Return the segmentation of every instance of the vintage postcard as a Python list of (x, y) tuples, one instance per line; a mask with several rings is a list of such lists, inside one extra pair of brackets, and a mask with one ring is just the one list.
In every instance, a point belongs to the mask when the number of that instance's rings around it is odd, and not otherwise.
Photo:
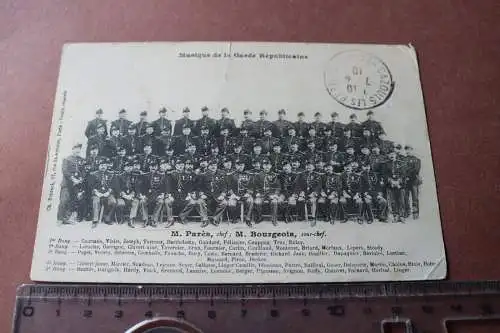
[(63, 50), (48, 151), (31, 276), (36, 281), (147, 283), (242, 283), (321, 282), (443, 279), (446, 275), (446, 262), (432, 160), (416, 52), (411, 45), (394, 45), (204, 42), (69, 44)]

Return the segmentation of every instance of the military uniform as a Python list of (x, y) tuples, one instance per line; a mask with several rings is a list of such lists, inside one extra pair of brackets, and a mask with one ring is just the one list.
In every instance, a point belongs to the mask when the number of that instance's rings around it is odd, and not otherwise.
[(344, 214), (344, 221), (347, 221), (349, 213), (354, 213), (358, 221), (361, 222), (362, 197), (361, 192), (361, 176), (357, 173), (353, 171), (351, 172), (346, 171), (342, 176), (343, 184), (342, 183), (343, 191), (342, 196), (339, 200), (342, 206)]
[(318, 137), (322, 137), (324, 132), (326, 128), (326, 124), (320, 121), (316, 121), (318, 120), (311, 122), (309, 125), (309, 130), (312, 129), (314, 129)]
[(273, 130), (273, 125), (270, 121), (266, 120), (258, 119), (254, 124), (254, 134), (257, 139), (264, 137), (264, 132)]
[(350, 130), (351, 132), (352, 137), (356, 138), (360, 138), (362, 136), (362, 132), (363, 128), (361, 124), (355, 121), (352, 121), (345, 125), (344, 131), (345, 130)]
[(385, 175), (387, 186), (387, 194), (391, 212), (395, 222), (402, 222), (404, 215), (404, 165), (403, 161), (398, 159), (394, 160), (388, 160), (385, 165)]
[(154, 129), (154, 136), (158, 137), (159, 136), (166, 132), (170, 134), (172, 131), (172, 123), (170, 120), (160, 116), (161, 117), (151, 123)]
[(83, 167), (84, 163), (84, 159), (79, 156), (71, 155), (63, 160), (62, 167), (62, 171), (63, 177), (61, 185), (60, 198), (58, 210), (58, 220), (60, 220), (64, 223), (68, 223), (68, 221), (74, 211), (78, 213), (77, 219), (81, 221), (83, 210), (84, 190), (84, 172)]
[(236, 127), (234, 120), (229, 118), (220, 118), (216, 123), (216, 135), (218, 135), (219, 134), (221, 130), (226, 129), (228, 130), (228, 137), (229, 137), (233, 136), (235, 131)]
[(271, 171), (267, 172), (262, 170), (253, 177), (253, 184), (252, 188), (254, 193), (254, 210), (256, 223), (262, 222), (263, 206), (266, 200), (268, 201), (271, 209), (271, 218), (273, 225), (277, 225), (278, 206), (283, 200), (280, 194), (280, 180), (277, 174)]
[(332, 172), (330, 173), (328, 172), (323, 175), (321, 180), (322, 188), (318, 201), (318, 209), (321, 215), (328, 221), (333, 224), (335, 220), (340, 220), (343, 218), (342, 209), (340, 209), (339, 199), (342, 195), (342, 178), (341, 174)]
[(291, 146), (295, 144), (297, 145), (299, 149), (302, 149), (304, 145), (304, 140), (296, 136), (287, 136), (282, 139), (282, 148), (283, 152), (287, 153), (291, 151), (292, 150)]
[(126, 164), (129, 160), (127, 156), (117, 154), (112, 160), (112, 168), (115, 172), (120, 173), (122, 173)]
[(150, 123), (145, 120), (141, 120), (134, 125), (136, 129), (136, 136), (139, 137), (144, 135), (145, 133), (146, 135), (146, 128), (150, 125), (148, 124)]
[(288, 172), (284, 171), (280, 173), (281, 193), (284, 197), (283, 212), (283, 216), (286, 223), (292, 221), (292, 216), (297, 214), (296, 207), (297, 209), (297, 199), (298, 197), (296, 189), (297, 180), (299, 176), (299, 174), (292, 171)]
[(262, 153), (265, 154), (269, 154), (272, 150), (273, 146), (278, 142), (279, 142), (276, 138), (272, 138), (274, 137), (268, 135), (264, 135), (258, 142), (262, 148)]
[[(252, 186), (252, 175), (245, 171), (235, 171), (232, 175), (233, 178), (231, 182), (231, 189), (234, 193), (239, 199), (238, 200), (243, 206), (243, 215), (247, 225), (250, 225), (253, 208), (253, 200), (252, 193), (253, 195)], [(242, 162), (237, 159), (235, 163)]]
[(113, 174), (107, 170), (105, 171), (98, 170), (91, 173), (89, 178), (90, 188), (92, 191), (92, 212), (93, 228), (100, 222), (101, 216), (104, 216), (104, 221), (107, 223), (111, 223), (111, 219), (114, 213), (116, 205), (116, 199), (112, 192), (112, 186)]
[(152, 133), (150, 134), (146, 133), (138, 137), (139, 145), (139, 151), (143, 151), (145, 146), (147, 145), (151, 146), (154, 151), (154, 144), (156, 140), (153, 134)]
[(183, 135), (183, 133), (182, 129), (186, 127), (192, 128), (191, 129), (191, 131), (192, 133), (195, 125), (195, 122), (192, 120), (188, 118), (184, 118), (184, 117), (176, 121), (174, 127), (174, 131), (173, 135), (175, 136), (179, 136)]
[(202, 156), (206, 156), (210, 154), (212, 145), (214, 144), (213, 140), (211, 139), (209, 135), (201, 135), (193, 139), (196, 141), (197, 145), (197, 152)]
[(317, 203), (317, 199), (321, 188), (321, 181), (316, 172), (312, 171), (304, 171), (301, 175), (297, 182), (297, 191), (299, 194), (297, 201), (298, 201), (299, 213), (299, 219), (303, 221), (306, 217), (306, 204), (308, 208), (307, 213), (310, 213), (313, 219), (312, 224), (315, 224)]
[(98, 118), (92, 119), (94, 120), (89, 121), (85, 130), (85, 136), (89, 139), (97, 134), (97, 127), (102, 126), (103, 126), (105, 130), (104, 133), (105, 137), (108, 134), (106, 120)]
[(366, 129), (370, 131), (372, 136), (374, 137), (378, 137), (381, 134), (385, 134), (385, 132), (380, 122), (373, 120), (372, 120), (369, 119), (361, 123), (362, 129)]
[(273, 122), (273, 136), (277, 138), (281, 138), (286, 136), (287, 134), (288, 136), (288, 130), (293, 127), (293, 124), (287, 120), (281, 119), (279, 119)]
[(226, 155), (231, 154), (232, 150), (231, 137), (230, 139), (229, 135), (221, 135), (217, 137), (216, 141), (219, 149), (219, 153), (222, 155)]
[(118, 136), (109, 136), (111, 137), (107, 138), (104, 144), (103, 149), (102, 155), (107, 157), (111, 159), (115, 157), (117, 154), (118, 150), (122, 145), (122, 139)]
[[(384, 180), (371, 170), (364, 170), (361, 174), (361, 191), (363, 199), (361, 214), (369, 223), (373, 222), (374, 216), (381, 221), (387, 221), (387, 200), (383, 197), (384, 185)], [(376, 209), (375, 214), (374, 213), (374, 208)]]
[(246, 119), (242, 121), (240, 128), (240, 134), (242, 130), (246, 130), (248, 136), (253, 137), (255, 134), (255, 124), (253, 120), (250, 119)]
[(332, 121), (327, 124), (327, 129), (328, 127), (331, 131), (333, 137), (339, 138), (343, 136), (344, 130), (345, 125), (339, 122), (335, 121)]
[(197, 120), (196, 120), (194, 129), (195, 135), (201, 135), (201, 129), (203, 128), (207, 128), (209, 132), (209, 136), (212, 137), (215, 135), (217, 128), (217, 121), (214, 119), (207, 116), (203, 116), (203, 117)]
[(122, 118), (120, 119), (118, 119), (111, 122), (111, 127), (114, 127), (118, 129), (120, 134), (118, 135), (123, 136), (127, 135), (128, 129), (131, 124), (132, 126), (132, 121)]
[(121, 141), (122, 145), (126, 148), (126, 151), (128, 156), (132, 156), (142, 152), (140, 148), (141, 148), (140, 142), (136, 135), (127, 135)]
[(138, 163), (140, 164), (140, 168), (142, 172), (149, 172), (150, 170), (150, 166), (158, 163), (158, 158), (156, 155), (143, 153), (145, 154), (142, 154), (138, 155)]
[[(226, 200), (226, 195), (227, 185), (223, 174), (218, 170), (214, 172), (209, 169), (207, 172), (200, 175), (199, 180), (199, 187), (206, 198), (204, 199), (205, 203), (206, 211), (213, 215), (213, 224), (218, 225), (227, 205)], [(201, 227), (206, 227), (209, 223), (207, 218)]]
[(286, 157), (283, 153), (274, 151), (269, 154), (269, 159), (271, 163), (273, 171), (280, 173), (283, 166), (286, 161)]
[[(206, 224), (208, 220), (206, 199), (204, 198), (205, 194), (199, 191), (199, 187), (200, 179), (194, 172), (185, 171), (181, 176), (183, 182), (180, 203), (184, 206), (182, 210), (179, 214), (180, 222), (184, 224), (192, 210), (195, 209), (200, 216), (202, 220), (202, 224)], [(180, 180), (176, 179), (177, 183)]]
[(176, 154), (182, 154), (186, 151), (187, 147), (191, 145), (195, 145), (196, 147), (196, 139), (190, 134), (188, 135), (180, 135), (174, 138), (174, 150)]
[(148, 220), (144, 221), (144, 227), (149, 224), (150, 226), (156, 227), (159, 221), (160, 213), (164, 202), (166, 189), (165, 188), (165, 181), (164, 179), (165, 175), (155, 169), (144, 176), (143, 186), (141, 186), (141, 196), (145, 200), (146, 216), (149, 216), (149, 212), (153, 212), (152, 216), (152, 220), (150, 223)]
[(300, 121), (295, 122), (294, 124), (297, 136), (301, 139), (307, 138), (309, 134), (308, 132), (309, 130), (309, 125), (307, 122), (298, 120)]
[(163, 131), (160, 135), (155, 137), (155, 139), (153, 143), (153, 153), (159, 156), (165, 156), (168, 149), (173, 146), (173, 139), (169, 132), (168, 132)]
[(330, 150), (326, 152), (325, 152), (323, 156), (324, 156), (324, 162), (328, 165), (332, 165), (333, 167), (333, 172), (335, 173), (339, 173), (343, 171), (344, 166), (346, 162), (346, 154), (337, 150), (333, 151), (334, 150)]
[(106, 136), (105, 134), (99, 135), (100, 134), (96, 134), (91, 136), (90, 136), (87, 143), (86, 155), (87, 157), (90, 153), (90, 147), (94, 146), (98, 148), (98, 154), (100, 155), (104, 155), (107, 142)]
[[(404, 184), (405, 192), (404, 190), (405, 198), (405, 216), (407, 217), (413, 214), (413, 218), (418, 218), (419, 214), (419, 187), (421, 183), (421, 180), (419, 175), (421, 167), (421, 161), (418, 157), (411, 155), (405, 157), (405, 176), (406, 178)], [(411, 208), (410, 205), (410, 197), (411, 199)]]
[(148, 219), (145, 204), (146, 198), (140, 196), (144, 175), (139, 171), (133, 170), (129, 172), (124, 172), (117, 177), (116, 176), (115, 191), (117, 194), (117, 217), (119, 221), (123, 221), (126, 209), (130, 209), (128, 221), (128, 225), (133, 228), (139, 209), (141, 212), (143, 222)]

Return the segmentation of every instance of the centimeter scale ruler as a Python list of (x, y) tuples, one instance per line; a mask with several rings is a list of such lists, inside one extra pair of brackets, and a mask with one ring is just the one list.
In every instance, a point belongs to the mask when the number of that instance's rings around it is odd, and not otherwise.
[[(14, 333), (145, 332), (149, 333), (180, 332), (253, 332), (312, 332), (373, 333), (378, 332), (432, 333), (449, 332), (451, 325), (462, 322), (496, 321), (500, 319), (500, 281), (483, 282), (426, 282), (362, 284), (264, 285), (199, 285), (137, 286), (123, 285), (23, 285), (18, 289), (13, 328)], [(499, 326), (490, 332), (500, 332)]]

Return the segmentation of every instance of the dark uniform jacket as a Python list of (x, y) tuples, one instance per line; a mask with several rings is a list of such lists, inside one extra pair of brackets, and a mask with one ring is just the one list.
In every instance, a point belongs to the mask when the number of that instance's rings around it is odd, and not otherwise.
[(382, 188), (384, 183), (382, 178), (378, 176), (375, 172), (371, 171), (363, 171), (361, 174), (361, 192), (363, 193), (367, 193), (373, 195), (375, 194), (373, 193), (381, 193), (383, 192)]
[(360, 167), (364, 165), (370, 165), (371, 167), (370, 159), (370, 155), (368, 154), (366, 155), (362, 153), (358, 155), (358, 159), (357, 160)]
[(240, 135), (241, 136), (234, 137), (233, 140), (233, 147), (236, 145), (241, 145), (242, 147), (242, 151), (248, 154), (252, 152), (253, 150), (253, 146), (255, 142), (255, 138), (251, 136), (247, 135), (246, 136)]
[(142, 153), (144, 150), (144, 146), (146, 145), (150, 145), (154, 151), (154, 144), (156, 140), (153, 134), (144, 134), (138, 137), (139, 143), (139, 151)]
[(140, 146), (140, 142), (137, 136), (133, 135), (126, 135), (122, 140), (122, 145), (125, 147), (127, 155), (131, 156), (136, 154), (141, 153)]
[(99, 150), (98, 153), (100, 155), (104, 155), (105, 153), (106, 140), (106, 135), (101, 135), (95, 134), (88, 139), (86, 152), (86, 156), (90, 154), (90, 150), (91, 146), (97, 146)]
[(345, 124), (338, 122), (334, 122), (332, 121), (327, 124), (327, 128), (328, 128), (331, 130), (332, 134), (332, 136), (339, 138), (343, 136), (343, 132), (344, 130)]
[(200, 136), (194, 138), (197, 144), (197, 152), (201, 155), (207, 155), (211, 152), (211, 148), (213, 143), (213, 139), (211, 139), (209, 135), (205, 136), (200, 135)]
[(217, 137), (216, 141), (219, 148), (219, 152), (221, 155), (225, 155), (229, 154), (233, 151), (231, 142), (231, 138), (228, 136), (222, 136), (222, 135)]
[(314, 128), (316, 132), (316, 135), (320, 137), (323, 136), (324, 132), (326, 128), (326, 124), (320, 121), (314, 121), (309, 124), (309, 129)]
[(111, 122), (111, 127), (117, 127), (120, 133), (120, 136), (124, 136), (127, 135), (129, 126), (132, 124), (132, 121), (125, 119), (118, 119)]
[(194, 136), (192, 135), (181, 135), (174, 138), (174, 152), (177, 154), (183, 154), (186, 150), (186, 148), (190, 145), (196, 145), (196, 140)]
[(123, 156), (117, 155), (112, 159), (113, 167), (112, 167), (114, 171), (118, 173), (122, 173), (126, 162), (128, 161), (128, 157), (127, 156)]
[(373, 120), (366, 120), (361, 124), (363, 129), (367, 129), (371, 132), (372, 136), (377, 137), (381, 134), (385, 134), (385, 132), (380, 122)]
[(150, 154), (141, 154), (139, 155), (138, 156), (138, 161), (140, 165), (141, 170), (144, 172), (149, 172), (149, 166), (158, 162), (158, 158), (156, 155)]
[(321, 189), (321, 180), (317, 173), (313, 171), (312, 172), (306, 171), (304, 171), (300, 176), (297, 182), (297, 192), (302, 192), (302, 191), (307, 195), (314, 193), (318, 194)]
[(324, 163), (333, 165), (333, 171), (336, 172), (340, 172), (343, 170), (343, 166), (345, 165), (346, 154), (337, 150), (338, 151), (329, 151), (325, 152), (324, 157)]
[(286, 160), (286, 156), (282, 153), (271, 152), (269, 155), (269, 159), (271, 162), (272, 167), (275, 172), (280, 172), (282, 168), (282, 167)]
[(161, 117), (151, 123), (154, 129), (154, 136), (158, 136), (162, 135), (162, 132), (167, 131), (170, 135), (172, 131), (172, 122), (168, 119)]
[(299, 138), (304, 138), (308, 137), (309, 124), (306, 122), (302, 121), (298, 121), (294, 123), (296, 134)]
[(74, 189), (74, 184), (72, 178), (81, 180), (83, 176), (83, 172), (82, 167), (84, 163), (83, 157), (71, 155), (64, 159), (63, 158), (62, 169), (63, 177), (61, 187), (66, 187), (70, 189)]
[(248, 136), (254, 136), (255, 134), (255, 124), (253, 120), (247, 119), (248, 120), (243, 120), (240, 127), (240, 131), (242, 129), (246, 129), (248, 133)]
[(108, 157), (108, 158), (112, 158), (117, 155), (118, 148), (122, 146), (123, 141), (122, 138), (118, 137), (111, 136), (106, 139), (103, 149), (102, 155)]
[(286, 172), (281, 172), (280, 174), (281, 188), (281, 193), (285, 195), (286, 197), (290, 197), (291, 195), (295, 194), (296, 190), (296, 185), (298, 177), (298, 174), (293, 172), (288, 173)]
[(221, 195), (221, 193), (226, 191), (227, 187), (226, 180), (223, 173), (219, 171), (214, 172), (208, 171), (200, 176), (200, 180), (199, 183), (200, 191), (204, 192), (207, 195), (216, 198)]
[(158, 171), (157, 171), (147, 173), (143, 176), (143, 180), (141, 188), (140, 193), (146, 196), (149, 200), (153, 200), (157, 198), (161, 194), (166, 192), (165, 183), (164, 179), (166, 175)]
[(414, 156), (406, 156), (405, 161), (405, 170), (406, 182), (409, 184), (414, 184), (419, 181), (419, 175), (421, 167), (421, 161), (418, 157)]
[(360, 139), (352, 136), (350, 137), (344, 135), (343, 137), (339, 139), (338, 149), (344, 151), (350, 146), (353, 147), (356, 152), (359, 151), (360, 143)]
[(236, 128), (234, 120), (229, 118), (225, 118), (218, 120), (216, 123), (216, 131), (215, 136), (220, 135), (220, 131), (224, 129), (228, 129), (228, 135), (229, 137), (235, 134), (235, 130)]
[(362, 132), (363, 128), (362, 125), (356, 122), (348, 122), (350, 123), (346, 124), (345, 128), (350, 130), (351, 132), (351, 136), (354, 137), (359, 138), (362, 136)]
[(119, 195), (123, 194), (137, 196), (137, 194), (141, 193), (141, 189), (143, 174), (138, 171), (132, 171), (127, 173), (125, 172), (116, 177), (116, 185), (114, 192)]
[(291, 162), (290, 163), (294, 160), (295, 160), (299, 161), (302, 166), (303, 166), (306, 157), (305, 156), (301, 151), (294, 151), (296, 152), (290, 151), (286, 156), (287, 162)]
[(166, 154), (166, 150), (171, 147), (173, 146), (173, 140), (172, 136), (165, 134), (164, 135), (160, 135), (155, 137), (153, 144), (153, 152), (157, 155), (161, 156), (165, 156)]
[(258, 173), (253, 177), (253, 192), (256, 194), (266, 195), (271, 194), (279, 194), (281, 187), (280, 180), (277, 173), (271, 171), (269, 172), (262, 171)]
[(191, 128), (191, 134), (193, 134), (193, 130), (195, 125), (195, 123), (193, 120), (189, 119), (187, 119), (183, 117), (183, 118), (176, 120), (175, 122), (173, 135), (176, 136), (184, 135), (183, 134), (182, 128), (187, 127)]
[(136, 130), (136, 136), (139, 137), (145, 134), (146, 134), (146, 129), (149, 123), (147, 121), (143, 121), (141, 120), (135, 124)]
[(273, 125), (270, 121), (266, 120), (260, 120), (260, 119), (254, 123), (254, 136), (258, 138), (262, 138), (264, 136), (264, 132), (268, 130), (273, 130)]
[(102, 160), (103, 157), (96, 155), (98, 156), (93, 156), (89, 154), (88, 154), (85, 160), (84, 165), (84, 171), (86, 175), (88, 175), (92, 172), (97, 170), (100, 160)]
[(106, 124), (106, 120), (96, 118), (90, 121), (89, 121), (85, 130), (85, 135), (89, 140), (91, 136), (97, 135), (97, 127), (100, 123), (101, 124), (104, 126), (105, 130), (104, 134), (106, 135), (108, 134)]
[(89, 177), (89, 184), (93, 195), (96, 192), (103, 194), (112, 189), (113, 183), (112, 183), (114, 175), (108, 171), (99, 171), (99, 170), (91, 173)]
[(296, 136), (285, 136), (282, 140), (282, 144), (281, 142), (283, 152), (290, 152), (291, 150), (291, 145), (296, 144), (297, 144), (298, 148), (301, 149), (303, 148), (303, 140)]
[(352, 197), (353, 197), (357, 194), (360, 194), (361, 190), (361, 176), (357, 173), (353, 172), (347, 173), (347, 172), (343, 174), (343, 189), (346, 193)]
[(252, 177), (248, 172), (242, 171), (244, 172), (235, 171), (232, 176), (233, 178), (231, 182), (232, 185), (231, 188), (235, 194), (241, 197), (242, 196), (248, 193), (249, 194), (253, 193), (252, 192), (252, 187), (251, 189), (252, 181)]
[(207, 116), (204, 116), (196, 121), (194, 129), (195, 129), (195, 135), (201, 135), (201, 128), (206, 127), (209, 131), (209, 136), (219, 135), (216, 132), (217, 124), (216, 120)]
[(338, 196), (340, 196), (343, 190), (343, 188), (342, 175), (338, 173), (334, 173), (330, 174), (326, 173), (322, 176), (322, 190), (328, 195), (334, 193)]
[(387, 155), (394, 150), (394, 142), (390, 140), (379, 140), (378, 143), (380, 147), (381, 154)]
[(384, 169), (384, 173), (386, 180), (386, 182), (389, 188), (400, 188), (404, 186), (405, 170), (404, 171), (405, 166), (402, 160), (398, 159), (393, 161), (389, 159), (385, 164)]
[(371, 169), (374, 172), (378, 175), (381, 176), (383, 172), (383, 168), (385, 163), (387, 162), (387, 158), (384, 155), (380, 154), (370, 154), (370, 157), (369, 157)]
[(273, 133), (272, 135), (277, 138), (281, 138), (288, 135), (288, 129), (293, 128), (293, 124), (287, 120), (279, 120), (279, 119), (273, 122)]
[(262, 152), (263, 154), (267, 154), (271, 152), (274, 144), (277, 142), (278, 142), (276, 138), (274, 138), (271, 136), (264, 136), (257, 142), (259, 142), (262, 148)]

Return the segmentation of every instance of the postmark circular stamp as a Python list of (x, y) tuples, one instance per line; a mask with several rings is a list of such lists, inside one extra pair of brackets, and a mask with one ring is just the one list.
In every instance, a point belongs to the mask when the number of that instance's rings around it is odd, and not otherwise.
[(391, 72), (388, 67), (381, 59), (376, 56), (366, 52), (358, 50), (350, 50), (341, 52), (333, 56), (329, 61), (324, 72), (324, 83), (327, 90), (331, 97), (341, 104), (351, 109), (362, 110), (375, 108), (385, 103), (391, 95), (394, 89), (394, 83)]

